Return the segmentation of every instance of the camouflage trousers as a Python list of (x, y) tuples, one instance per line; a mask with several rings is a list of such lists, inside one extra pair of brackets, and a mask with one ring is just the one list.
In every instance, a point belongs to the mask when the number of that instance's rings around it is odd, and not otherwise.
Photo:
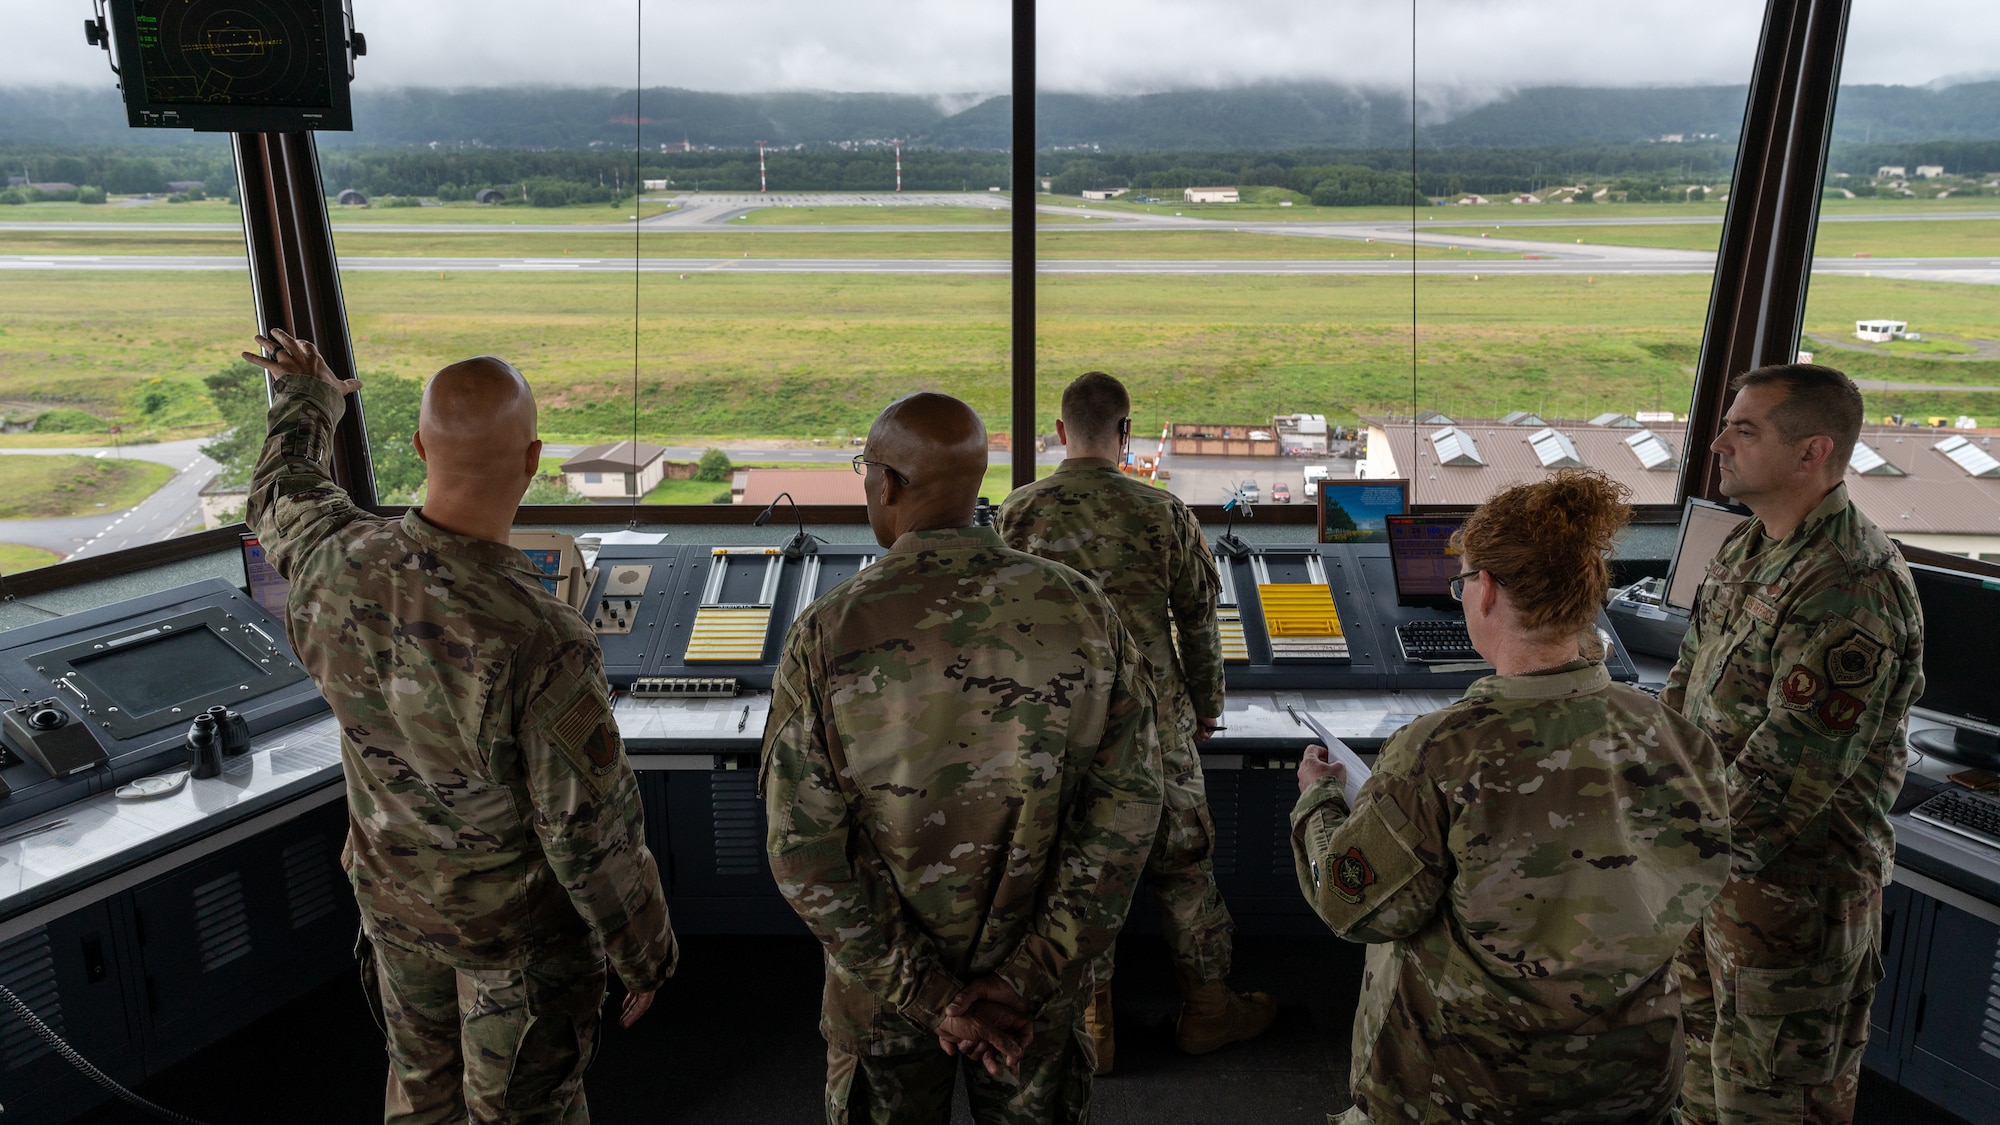
[[(1205, 800), (1190, 809), (1165, 808), (1144, 871), (1157, 907), (1159, 924), (1179, 976), (1201, 982), (1225, 981), (1232, 962), (1234, 922), (1223, 900), (1213, 872), (1214, 825)], [(1108, 985), (1114, 972), (1113, 950), (1107, 950), (1093, 966), (1098, 986)]]
[(467, 970), (364, 938), (358, 948), (363, 988), (386, 1041), (389, 1060), (384, 1123), (423, 1125), (448, 1122), (583, 1125), (589, 1121), (582, 1080), (597, 1045), (599, 1012), (607, 989), (604, 960), (586, 953), (542, 962), (518, 970)]
[(1093, 1061), (1080, 1021), (1060, 1049), (1024, 1058), (1020, 1074), (992, 1078), (982, 1067), (936, 1050), (904, 1055), (859, 1056), (829, 1045), (826, 1108), (828, 1125), (950, 1125), (956, 1077), (963, 1072), (973, 1120), (980, 1125), (1082, 1125), (1088, 1121)]
[(1861, 1063), (1869, 1037), (1869, 1011), (1882, 971), (1880, 957), (1881, 891), (1775, 885), (1755, 878), (1731, 878), (1703, 923), (1691, 933), (1679, 956), (1687, 1053), (1680, 1106), (1683, 1120), (1694, 1125), (1764, 1125), (1768, 1123), (1847, 1123), (1853, 1119)]

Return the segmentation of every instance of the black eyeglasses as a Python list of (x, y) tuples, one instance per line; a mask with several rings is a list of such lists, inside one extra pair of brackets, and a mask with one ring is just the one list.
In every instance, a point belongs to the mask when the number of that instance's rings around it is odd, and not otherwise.
[[(1468, 578), (1483, 573), (1479, 570), (1460, 572), (1448, 581), (1449, 590), (1454, 601), (1463, 602), (1463, 585)], [(1503, 587), (1506, 586), (1505, 580), (1489, 575), (1495, 583)]]
[(895, 477), (904, 487), (909, 487), (911, 482), (907, 476), (885, 463), (866, 459), (865, 454), (857, 454), (850, 460), (855, 474), (865, 476), (868, 466), (878, 466)]

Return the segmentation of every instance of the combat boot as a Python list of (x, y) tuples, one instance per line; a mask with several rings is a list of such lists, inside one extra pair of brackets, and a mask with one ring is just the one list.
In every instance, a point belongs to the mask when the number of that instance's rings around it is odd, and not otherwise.
[(1115, 1052), (1115, 1032), (1110, 984), (1102, 984), (1094, 990), (1084, 1018), (1085, 1027), (1094, 1045), (1095, 1054), (1094, 1076), (1104, 1076), (1112, 1071)]
[(1183, 1004), (1176, 1026), (1176, 1044), (1183, 1053), (1205, 1054), (1231, 1043), (1250, 1040), (1264, 1033), (1273, 1022), (1276, 1012), (1275, 1000), (1264, 992), (1236, 993), (1224, 981), (1198, 982), (1184, 977), (1180, 980)]

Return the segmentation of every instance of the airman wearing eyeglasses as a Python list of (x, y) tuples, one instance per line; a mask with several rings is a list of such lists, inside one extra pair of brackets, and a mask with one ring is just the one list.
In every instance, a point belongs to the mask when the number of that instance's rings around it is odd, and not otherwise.
[(1100, 590), (1070, 567), (1007, 548), (992, 528), (972, 526), (976, 495), (987, 465), (985, 429), (973, 410), (949, 395), (917, 394), (893, 403), (879, 416), (855, 465), (864, 476), (870, 523), (886, 554), (810, 606), (791, 629), (775, 680), (760, 783), (769, 819), (767, 850), (780, 890), (824, 946), (828, 968), (821, 1029), (828, 1043), (827, 1115), (830, 1123), (948, 1123), (960, 1054), (981, 1064), (964, 1068), (976, 1121), (1077, 1122), (1087, 1116), (1093, 1063), (1080, 1021), (1095, 958), (1110, 946), (1123, 921), (1161, 814), (1161, 781), (1153, 695), (1141, 652)]
[(1481, 506), (1454, 537), (1464, 571), (1452, 581), (1474, 646), (1496, 669), (1451, 706), (1418, 719), (1390, 737), (1351, 809), (1342, 793), (1343, 770), (1315, 745), (1298, 768), (1301, 794), (1292, 815), (1295, 866), (1301, 891), (1336, 935), (1369, 945), (1349, 1076), (1354, 1105), (1340, 1122), (1660, 1122), (1671, 1113), (1680, 1085), (1681, 1047), (1675, 952), (1721, 887), (1729, 868), (1728, 806), (1720, 753), (1699, 729), (1642, 691), (1610, 681), (1593, 628), (1610, 580), (1605, 555), (1629, 515), (1625, 488), (1594, 472), (1565, 469), (1540, 482), (1508, 489)]

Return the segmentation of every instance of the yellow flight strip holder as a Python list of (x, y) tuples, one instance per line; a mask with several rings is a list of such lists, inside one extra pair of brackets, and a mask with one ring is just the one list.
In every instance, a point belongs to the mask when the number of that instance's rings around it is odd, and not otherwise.
[[(714, 565), (702, 603), (697, 609), (683, 660), (686, 664), (711, 663), (757, 663), (762, 660), (774, 607), (770, 602), (775, 591), (781, 552), (776, 548), (720, 548), (713, 548)], [(755, 604), (723, 604), (712, 600), (720, 597), (726, 560), (735, 555), (762, 559), (766, 565), (762, 602)]]
[(1350, 654), (1329, 585), (1313, 583), (1259, 584), (1258, 589), (1273, 659), (1347, 659)]
[(685, 663), (758, 663), (763, 657), (772, 611), (771, 606), (707, 606), (698, 608), (684, 658)]
[[(1249, 651), (1239, 609), (1232, 605), (1220, 605), (1217, 609), (1218, 630), (1221, 653), (1224, 664), (1249, 662)], [(1178, 625), (1170, 619), (1170, 629), (1174, 646), (1178, 652), (1179, 639)]]

